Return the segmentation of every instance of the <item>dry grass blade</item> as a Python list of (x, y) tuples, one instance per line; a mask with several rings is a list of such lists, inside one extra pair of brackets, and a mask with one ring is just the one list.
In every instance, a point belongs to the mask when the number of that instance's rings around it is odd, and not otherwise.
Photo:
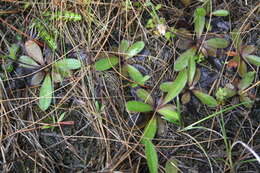
[[(60, 0), (29, 1), (1, 0), (0, 5), (0, 79), (0, 172), (20, 172), (30, 170), (38, 172), (149, 172), (149, 168), (155, 172), (165, 172), (165, 165), (171, 161), (175, 164), (167, 168), (180, 172), (256, 172), (260, 170), (259, 161), (259, 99), (259, 75), (258, 60), (255, 56), (259, 57), (259, 16), (260, 4), (258, 0), (244, 1), (209, 1), (205, 3), (189, 0), (173, 1), (167, 0), (133, 1), (129, 0), (115, 1)], [(211, 99), (212, 107), (203, 104), (191, 91), (209, 91), (209, 95), (215, 98), (218, 90), (227, 86), (237, 94), (225, 100)], [(45, 75), (48, 74), (48, 87), (52, 86), (52, 94), (47, 94), (52, 100), (47, 101), (43, 112), (39, 107), (39, 95)], [(249, 72), (256, 74), (250, 80), (250, 84), (239, 88), (239, 84), (244, 75)], [(153, 137), (147, 146), (142, 141), (142, 137), (147, 134), (147, 124), (152, 118), (156, 119), (148, 132), (148, 137)], [(231, 37), (231, 32), (235, 27), (242, 43), (228, 43)], [(248, 109), (239, 99), (239, 93), (254, 101)], [(140, 71), (129, 75), (122, 68), (126, 65), (130, 65)], [(205, 15), (203, 9), (197, 12), (196, 25), (197, 37), (194, 28), (194, 10), (203, 7), (208, 4)], [(21, 48), (10, 58), (9, 50), (14, 43)], [(104, 57), (119, 57), (112, 61), (102, 60), (100, 69), (94, 66)], [(213, 56), (203, 57), (197, 55), (201, 52), (205, 53), (209, 45), (215, 50), (208, 50)], [(130, 101), (136, 101), (130, 109), (144, 112), (130, 112), (125, 105)], [(149, 20), (156, 18), (153, 28), (146, 27)], [(49, 47), (49, 40), (57, 46), (55, 50)], [(59, 73), (65, 69), (70, 69), (70, 75)], [(174, 85), (175, 79), (184, 70), (186, 75), (181, 75)], [(254, 65), (245, 58), (250, 55), (254, 55), (250, 60)], [(149, 80), (141, 81), (142, 77), (149, 76)], [(146, 156), (154, 158), (147, 163)], [(217, 17), (213, 15), (226, 15), (228, 11), (228, 16)], [(42, 28), (37, 26), (37, 20), (41, 24)], [(22, 58), (22, 54), (32, 58)], [(158, 33), (158, 27), (162, 34)]]

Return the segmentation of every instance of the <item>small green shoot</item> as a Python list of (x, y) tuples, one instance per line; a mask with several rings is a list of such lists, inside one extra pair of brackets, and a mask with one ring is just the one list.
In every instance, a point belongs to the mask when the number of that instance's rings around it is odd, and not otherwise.
[[(139, 41), (135, 43), (131, 46), (129, 47), (128, 41), (124, 40), (122, 40), (119, 46), (119, 49), (118, 49), (121, 55), (123, 56), (124, 60), (126, 60), (135, 56), (143, 50), (144, 46), (144, 42), (140, 41)], [(121, 58), (114, 56), (110, 56), (112, 57), (103, 58), (99, 60), (95, 63), (95, 69), (98, 71), (104, 71), (116, 66), (117, 65), (119, 64), (119, 59)]]
[(9, 49), (9, 58), (13, 59), (14, 60), (18, 59), (17, 58), (17, 56), (16, 55), (19, 50), (20, 47), (16, 44), (12, 44), (10, 48)]
[(223, 88), (219, 88), (216, 94), (217, 100), (221, 103), (223, 103), (228, 99), (236, 95), (238, 95), (240, 99), (240, 102), (249, 102), (244, 104), (247, 107), (252, 107), (252, 103), (250, 96), (249, 91), (245, 92), (246, 89), (252, 84), (255, 77), (255, 72), (247, 72), (237, 85), (235, 88), (232, 84), (228, 84)]
[[(157, 105), (154, 105), (154, 100), (146, 90), (142, 89), (137, 89), (137, 96), (143, 101), (129, 101), (126, 103), (126, 107), (128, 111), (137, 112), (155, 112), (160, 114), (161, 115), (163, 116), (161, 117), (169, 122), (174, 123), (178, 125), (180, 125), (180, 119), (181, 119), (180, 114), (177, 110), (176, 112), (176, 106), (175, 106), (171, 104), (167, 104), (170, 100), (168, 101), (167, 100), (170, 98), (174, 99), (173, 98), (173, 97), (166, 96), (163, 100), (168, 102), (162, 102)], [(176, 95), (177, 96), (179, 94), (174, 93), (175, 96)], [(173, 95), (171, 92), (175, 92), (174, 91), (170, 91), (170, 93)], [(182, 74), (178, 77), (180, 78), (182, 75)]]
[(61, 82), (64, 77), (67, 77), (71, 70), (73, 70), (81, 68), (81, 63), (79, 60), (75, 59), (68, 58), (62, 59), (56, 62), (54, 62), (51, 69), (41, 70), (39, 69), (45, 68), (46, 65), (40, 48), (34, 41), (30, 40), (25, 43), (25, 47), (26, 51), (29, 56), (22, 55), (18, 60), (20, 67), (33, 69), (39, 71), (33, 75), (31, 81), (31, 85), (39, 85), (43, 80), (43, 82), (40, 89), (39, 106), (43, 111), (47, 110), (51, 104), (53, 92), (53, 81), (56, 82), (57, 76), (58, 75), (60, 76), (60, 80)]
[[(132, 58), (142, 51), (143, 50), (145, 45), (143, 41), (140, 41), (136, 42), (130, 46), (128, 41), (126, 40), (122, 40), (118, 48), (118, 50), (120, 57), (114, 56), (110, 56), (106, 58), (103, 58), (97, 61), (94, 66), (97, 71), (103, 71), (108, 70), (115, 67), (121, 62), (123, 63), (122, 68), (122, 70), (125, 70), (133, 82), (132, 87), (136, 87), (139, 85), (144, 85), (146, 81), (151, 77), (147, 75), (143, 76), (141, 72), (135, 67), (134, 66), (129, 64), (128, 61), (128, 59)], [(119, 58), (122, 57), (122, 59)]]
[(46, 12), (42, 15), (49, 18), (49, 20), (56, 20), (71, 21), (80, 21), (82, 20), (82, 16), (80, 14), (68, 11), (63, 11), (51, 12), (47, 11), (49, 12)]
[(218, 89), (216, 93), (216, 98), (220, 103), (224, 103), (225, 101), (226, 100), (234, 96), (234, 94), (235, 96), (237, 92), (235, 91), (233, 86), (233, 89), (229, 88), (227, 85), (227, 87), (221, 88), (222, 87), (218, 88)]
[[(66, 112), (63, 112), (58, 119), (57, 121), (53, 115), (52, 117), (52, 123), (55, 124), (60, 122), (64, 120)], [(55, 126), (45, 125), (41, 128), (43, 129), (47, 129), (51, 128), (53, 130)]]
[(10, 48), (9, 46), (9, 54), (5, 56), (6, 55), (1, 56), (0, 58), (6, 59), (5, 60), (5, 62), (1, 64), (2, 69), (4, 69), (8, 72), (12, 72), (14, 70), (13, 61), (17, 60), (17, 56), (16, 55), (19, 50), (20, 47), (16, 44), (12, 44)]
[(243, 45), (243, 41), (238, 30), (234, 29), (232, 33), (231, 32), (231, 36), (233, 43), (233, 45), (236, 49), (236, 54), (232, 60), (238, 64), (238, 72), (241, 77), (242, 77), (246, 74), (247, 70), (247, 66), (245, 62), (246, 61), (250, 62), (249, 63), (258, 67), (260, 66), (260, 57), (253, 54), (256, 50), (256, 47), (253, 45)]
[[(179, 73), (176, 79), (172, 82), (165, 82), (160, 85), (160, 89), (164, 92), (165, 92), (169, 93), (167, 94), (163, 103), (165, 104), (173, 99), (182, 92), (184, 92), (181, 99), (183, 102), (184, 105), (190, 101), (190, 91), (204, 104), (205, 104), (210, 107), (215, 107), (218, 105), (217, 101), (213, 97), (206, 94), (199, 90), (194, 88), (200, 78), (200, 70), (197, 69), (196, 72), (193, 66), (193, 70), (190, 71), (186, 70), (186, 69)], [(189, 80), (188, 84), (189, 88), (187, 90), (189, 91), (185, 91), (184, 89), (188, 80)]]
[(41, 128), (43, 129), (47, 129), (51, 128), (52, 130), (53, 131), (56, 125), (61, 122), (65, 119), (66, 112), (64, 112), (59, 116), (60, 117), (56, 120), (55, 116), (52, 116), (52, 120), (51, 120), (53, 124), (52, 126), (50, 125), (45, 125)]
[(36, 20), (35, 19), (32, 25), (33, 26), (36, 28), (39, 34), (39, 37), (45, 41), (52, 50), (56, 50), (58, 47), (57, 43), (56, 42), (56, 38), (58, 34), (58, 32), (54, 32), (50, 31), (46, 28), (46, 25), (42, 24), (40, 21)]

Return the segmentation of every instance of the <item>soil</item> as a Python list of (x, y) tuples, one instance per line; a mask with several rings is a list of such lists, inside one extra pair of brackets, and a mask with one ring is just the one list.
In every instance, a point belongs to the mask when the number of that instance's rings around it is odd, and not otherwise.
[[(61, 1), (54, 0), (30, 1), (2, 0), (0, 4), (0, 74), (1, 78), (0, 93), (1, 118), (0, 123), (0, 172), (13, 172), (17, 173), (42, 172), (149, 172), (145, 156), (144, 148), (140, 141), (143, 129), (152, 114), (148, 113), (129, 113), (125, 107), (126, 101), (137, 100), (136, 92), (122, 76), (115, 70), (99, 72), (93, 68), (94, 62), (105, 54), (113, 53), (123, 38), (133, 43), (141, 40), (145, 42), (145, 49), (130, 62), (143, 74), (152, 76), (143, 88), (152, 90), (152, 96), (158, 104), (165, 94), (159, 88), (161, 83), (175, 79), (177, 73), (173, 71), (173, 65), (178, 57), (185, 50), (179, 49), (176, 45), (181, 38), (177, 36), (169, 40), (156, 33), (156, 29), (149, 29), (145, 27), (147, 21), (151, 16), (143, 1), (132, 1), (138, 5), (132, 5), (128, 11), (125, 10), (123, 1)], [(158, 155), (159, 172), (165, 172), (164, 168), (167, 161), (172, 158), (177, 159), (179, 172), (187, 173), (212, 172), (216, 173), (229, 172), (259, 172), (260, 164), (248, 149), (237, 143), (232, 149), (228, 148), (237, 141), (241, 141), (254, 151), (256, 155), (260, 156), (260, 92), (258, 84), (250, 90), (254, 102), (251, 109), (242, 105), (213, 117), (199, 124), (199, 128), (183, 131), (181, 129), (206, 117), (233, 105), (240, 103), (238, 96), (233, 97), (224, 104), (214, 108), (207, 107), (198, 100), (187, 87), (184, 90), (191, 93), (191, 99), (189, 103), (181, 105), (182, 126), (178, 126), (163, 120), (158, 133), (153, 141)], [(55, 92), (51, 107), (46, 111), (40, 110), (38, 104), (39, 86), (31, 86), (30, 81), (34, 70), (30, 70), (20, 67), (17, 59), (13, 63), (13, 71), (7, 72), (3, 67), (7, 62), (4, 56), (9, 54), (8, 49), (13, 43), (20, 46), (17, 57), (26, 54), (24, 43), (32, 38), (42, 44), (41, 48), (47, 61), (53, 61), (63, 56), (82, 60), (83, 68), (74, 71), (72, 76), (59, 83), (55, 84)], [(258, 0), (238, 1), (213, 1), (213, 9), (227, 9), (231, 14), (227, 17), (212, 17), (210, 34), (214, 34), (225, 38), (231, 41), (230, 32), (235, 28), (240, 29), (244, 44), (255, 45), (257, 50), (254, 54), (260, 57), (260, 4)], [(225, 63), (233, 57), (226, 56), (225, 52), (234, 49), (231, 45), (227, 48), (216, 53), (218, 57), (208, 57), (196, 66), (202, 74), (195, 88), (214, 95), (219, 87), (223, 87), (232, 79), (241, 80), (235, 69), (227, 69)], [(184, 28), (193, 33), (193, 11), (203, 3), (194, 0), (190, 5), (185, 7), (181, 2), (152, 0), (152, 4), (162, 4), (162, 8), (158, 12), (159, 17), (164, 18), (168, 27)], [(83, 18), (79, 21), (53, 20), (49, 26), (50, 32), (53, 26), (58, 32), (57, 44), (59, 48), (53, 52), (46, 42), (40, 37), (36, 28), (32, 26), (35, 18), (47, 23), (43, 13), (47, 11), (58, 11), (65, 10), (81, 14)], [(63, 122), (74, 122), (70, 124), (61, 124), (52, 128), (42, 128), (43, 123), (53, 124), (53, 118), (58, 119), (62, 112), (66, 112)], [(256, 71), (254, 82), (259, 84), (260, 76), (259, 68), (252, 66), (248, 66), (248, 71)], [(224, 129), (227, 137), (222, 137)], [(229, 158), (233, 161), (232, 167)]]

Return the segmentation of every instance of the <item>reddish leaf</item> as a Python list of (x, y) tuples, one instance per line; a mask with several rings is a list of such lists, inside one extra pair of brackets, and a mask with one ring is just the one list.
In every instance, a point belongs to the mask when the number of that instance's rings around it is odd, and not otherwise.
[(228, 65), (227, 63), (228, 68), (233, 68), (231, 67), (237, 68), (238, 64), (238, 62), (237, 62), (232, 59), (233, 60), (228, 61)]
[(226, 52), (227, 56), (237, 56), (239, 54), (237, 52), (233, 51), (228, 51)]
[(25, 48), (29, 56), (35, 60), (37, 62), (42, 65), (44, 65), (44, 62), (42, 52), (39, 46), (34, 41), (30, 40), (25, 43)]

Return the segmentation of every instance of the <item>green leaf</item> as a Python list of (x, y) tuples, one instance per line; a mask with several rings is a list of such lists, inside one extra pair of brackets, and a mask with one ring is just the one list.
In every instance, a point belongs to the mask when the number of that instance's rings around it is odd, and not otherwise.
[(62, 81), (62, 77), (69, 77), (71, 75), (71, 71), (69, 70), (73, 70), (81, 68), (81, 62), (79, 60), (71, 58), (66, 58), (61, 60), (60, 60), (54, 63), (54, 68), (55, 66), (57, 74), (58, 75), (54, 74), (53, 73), (54, 79), (55, 82), (60, 81)]
[(258, 66), (260, 66), (260, 57), (259, 57), (255, 55), (247, 55), (245, 58), (252, 64)]
[(30, 57), (34, 59), (35, 61), (42, 65), (44, 65), (45, 64), (43, 58), (42, 52), (39, 46), (34, 41), (30, 40), (25, 43), (25, 47), (26, 51)]
[(244, 104), (247, 108), (252, 108), (253, 107), (253, 103), (254, 103), (247, 94), (244, 94), (240, 95), (240, 102), (248, 102)]
[(32, 68), (39, 67), (39, 64), (34, 61), (31, 57), (25, 56), (21, 56), (18, 61), (20, 62), (19, 66), (21, 67), (28, 68)]
[(242, 39), (241, 39), (239, 31), (236, 29), (234, 29), (231, 33), (231, 37), (235, 48), (238, 49), (239, 49), (242, 44)]
[(204, 104), (205, 104), (210, 107), (216, 107), (218, 104), (214, 97), (213, 97), (198, 90), (192, 90), (193, 94)]
[(210, 39), (206, 41), (206, 45), (213, 48), (226, 48), (229, 44), (230, 43), (226, 40), (221, 38), (214, 38)]
[(190, 48), (179, 56), (174, 65), (174, 70), (176, 71), (180, 71), (184, 69), (184, 68), (188, 66), (189, 60), (189, 59), (194, 57), (196, 53), (196, 49), (194, 48)]
[(132, 57), (135, 56), (142, 51), (145, 45), (143, 41), (139, 41), (135, 43), (131, 46), (130, 47), (127, 51), (127, 57), (126, 57), (127, 59)]
[(170, 90), (171, 85), (173, 85), (173, 82), (165, 82), (160, 85), (160, 90), (164, 92), (169, 92)]
[(140, 84), (143, 84), (141, 82), (143, 78), (143, 76), (139, 70), (133, 66), (131, 65), (127, 65), (127, 67), (128, 73), (132, 80)]
[(155, 149), (155, 147), (151, 141), (149, 140), (144, 140), (145, 151), (145, 155), (146, 157), (149, 170), (150, 173), (158, 173), (158, 158), (157, 153)]
[(200, 38), (204, 29), (205, 23), (205, 18), (206, 12), (204, 8), (197, 8), (195, 11), (194, 16), (194, 20), (195, 30), (197, 38)]
[(57, 122), (60, 122), (64, 120), (66, 113), (67, 112), (63, 112), (58, 119)]
[(245, 74), (243, 78), (240, 82), (238, 86), (239, 90), (241, 91), (245, 89), (251, 85), (253, 81), (255, 76), (255, 72), (249, 72)]
[[(61, 69), (58, 69), (57, 72), (58, 74), (60, 74), (60, 75), (62, 78), (70, 77), (71, 76), (71, 71), (70, 70), (61, 70)], [(56, 76), (56, 77), (58, 77)], [(56, 78), (56, 79), (58, 79)]]
[(155, 6), (155, 10), (157, 10), (161, 9), (162, 5), (163, 4), (158, 4)]
[(242, 56), (244, 57), (252, 53), (256, 50), (256, 47), (253, 45), (247, 45), (243, 47), (242, 50)]
[(8, 72), (12, 72), (14, 69), (14, 65), (13, 67), (12, 63), (7, 63), (5, 68), (6, 68), (7, 73)]
[(78, 21), (82, 20), (82, 16), (80, 14), (69, 11), (58, 11), (54, 12), (48, 11), (43, 14), (45, 17), (49, 17), (50, 20), (57, 20), (72, 21)]
[(155, 137), (157, 130), (157, 121), (156, 117), (153, 117), (153, 119), (152, 117), (146, 126), (144, 131), (143, 134), (141, 141), (144, 145), (145, 141), (143, 141), (148, 139), (151, 140)]
[(63, 71), (72, 70), (73, 70), (81, 68), (81, 62), (79, 60), (71, 58), (67, 58), (60, 60), (54, 63), (54, 66), (59, 69)]
[(195, 59), (194, 58), (190, 58), (189, 60), (188, 73), (188, 83), (190, 87), (192, 85), (196, 70), (196, 66)]
[(154, 20), (151, 18), (149, 19), (148, 20), (145, 27), (149, 29), (150, 28), (155, 28)]
[(234, 62), (238, 62), (239, 66), (238, 67), (238, 73), (242, 78), (247, 72), (247, 64), (239, 58), (241, 57), (239, 56), (234, 57), (235, 60), (238, 60)]
[(151, 76), (147, 75), (146, 74), (140, 82), (142, 84), (143, 84), (148, 80), (149, 80)]
[(206, 12), (204, 8), (200, 7), (201, 8), (197, 8), (195, 11), (195, 16), (206, 16)]
[(165, 36), (166, 40), (168, 41), (172, 38), (173, 38), (177, 36), (173, 33), (169, 31), (167, 32), (166, 32), (164, 36)]
[(129, 42), (126, 40), (122, 40), (119, 46), (119, 50), (118, 48), (119, 52), (124, 53), (126, 52), (129, 46)]
[(151, 105), (138, 101), (129, 101), (126, 103), (126, 107), (129, 111), (138, 112), (149, 112), (153, 110), (153, 107)]
[(12, 44), (9, 50), (9, 57), (14, 60), (16, 60), (16, 53), (18, 52), (19, 48), (20, 47), (16, 44)]
[(175, 106), (173, 105), (167, 104), (169, 105), (166, 105), (156, 111), (160, 114), (163, 115), (163, 119), (164, 119), (172, 123), (175, 123), (179, 125), (180, 119), (180, 114), (175, 110)]
[(115, 66), (119, 63), (119, 58), (115, 56), (111, 56), (113, 57), (104, 58), (99, 60), (95, 63), (95, 69), (98, 71), (102, 71), (107, 70)]
[(41, 71), (33, 75), (32, 79), (31, 80), (31, 84), (32, 86), (36, 85), (40, 85), (40, 84), (44, 78), (45, 74), (45, 73)]
[(53, 90), (52, 82), (51, 78), (49, 74), (47, 74), (40, 89), (39, 105), (40, 109), (44, 111), (48, 109), (50, 105), (52, 100), (52, 96)]
[(151, 104), (149, 105), (153, 105), (154, 102), (149, 92), (148, 93), (145, 89), (139, 88), (141, 89), (137, 89), (136, 93), (138, 97), (139, 98), (146, 103)]
[(185, 86), (186, 85), (188, 76), (187, 75), (187, 71), (186, 69), (180, 72), (179, 73), (176, 78), (173, 82), (169, 89), (169, 90), (166, 96), (163, 101), (163, 104), (165, 104), (172, 100), (182, 91)]
[(165, 167), (165, 173), (178, 173), (178, 166), (177, 168), (178, 164), (178, 163), (176, 159), (171, 159), (167, 161)]
[(146, 81), (150, 79), (150, 77), (151, 76), (147, 75), (143, 77), (142, 80), (139, 81), (138, 84), (136, 83), (131, 84), (132, 87), (136, 87), (139, 85), (137, 84), (144, 85)]
[[(37, 28), (38, 28), (39, 32), (39, 37), (43, 39), (53, 51), (57, 49), (58, 47), (58, 46), (54, 37), (55, 36), (51, 36), (53, 35), (49, 33), (48, 32), (41, 23)], [(43, 28), (40, 28), (41, 27)]]
[(225, 87), (226, 88), (218, 88), (217, 93), (216, 91), (216, 96), (217, 100), (222, 101), (223, 101), (231, 97), (232, 97), (237, 93), (236, 90)]
[(212, 15), (217, 16), (228, 16), (229, 15), (229, 11), (225, 10), (217, 10), (213, 12), (212, 11)]

